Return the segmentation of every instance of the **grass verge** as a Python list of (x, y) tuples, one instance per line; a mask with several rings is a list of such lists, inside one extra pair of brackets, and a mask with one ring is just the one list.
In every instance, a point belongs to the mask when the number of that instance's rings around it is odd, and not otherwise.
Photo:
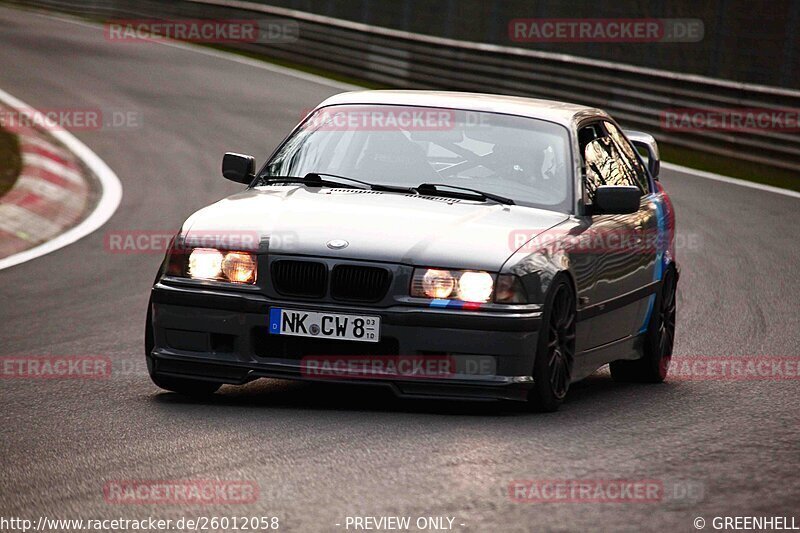
[(760, 164), (692, 150), (663, 143), (659, 145), (662, 160), (696, 169), (768, 185), (779, 187), (796, 191), (800, 191), (800, 174), (789, 170), (765, 166)]
[(22, 167), (22, 161), (18, 137), (0, 127), (0, 198), (13, 187), (20, 174)]

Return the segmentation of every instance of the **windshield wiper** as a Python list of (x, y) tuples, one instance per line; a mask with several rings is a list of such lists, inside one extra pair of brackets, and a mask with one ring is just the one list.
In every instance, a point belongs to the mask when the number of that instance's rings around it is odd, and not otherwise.
[(428, 194), (444, 196), (454, 196), (464, 198), (470, 197), (467, 195), (444, 191), (439, 190), (439, 186), (473, 193), (486, 200), (491, 200), (501, 204), (510, 205), (516, 205), (512, 199), (502, 196), (470, 188), (441, 183), (424, 183), (414, 188), (421, 194)]
[[(340, 187), (371, 190), (383, 192), (392, 192), (418, 194), (414, 188), (371, 183), (354, 178), (334, 174), (311, 172), (302, 177), (296, 176), (261, 176), (259, 182), (263, 184), (270, 183), (292, 183), (305, 184), (309, 186), (316, 187), (322, 186), (336, 188)], [(344, 184), (337, 182), (323, 179), (323, 176), (350, 181), (365, 186), (361, 187), (349, 184)]]
[(306, 177), (292, 176), (261, 176), (259, 179), (259, 184), (284, 183), (288, 183), (305, 184), (314, 187), (322, 187), (322, 186), (334, 188), (344, 187), (347, 188), (362, 189), (364, 188), (348, 184), (343, 184), (336, 182), (322, 179), (318, 176), (309, 178), (308, 175)]
[[(480, 199), (488, 200), (507, 205), (514, 205), (515, 203), (512, 199), (495, 194), (474, 189), (442, 183), (424, 183), (416, 187), (407, 187), (376, 184), (351, 177), (327, 173), (310, 172), (303, 177), (293, 176), (260, 176), (260, 183), (293, 183), (304, 184), (314, 187), (340, 187), (373, 190), (383, 192), (394, 192), (412, 194), (422, 194), (455, 197), (469, 199), (477, 195)], [(323, 179), (323, 177), (328, 177), (350, 181), (365, 186), (361, 187), (349, 184), (344, 184), (329, 180)], [(440, 190), (439, 186), (467, 192), (473, 194), (462, 194)]]
[(364, 185), (371, 190), (385, 192), (390, 192), (409, 193), (416, 194), (416, 190), (414, 188), (371, 183), (354, 178), (340, 175), (327, 173), (311, 172), (304, 177), (307, 179), (321, 179), (321, 176), (347, 180)]

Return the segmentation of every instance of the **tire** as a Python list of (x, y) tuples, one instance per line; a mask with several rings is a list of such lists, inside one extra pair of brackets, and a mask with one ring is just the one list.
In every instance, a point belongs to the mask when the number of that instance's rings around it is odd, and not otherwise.
[(208, 396), (216, 392), (221, 386), (221, 384), (207, 381), (160, 375), (155, 372), (155, 361), (151, 354), (154, 347), (154, 340), (152, 324), (151, 306), (149, 302), (146, 316), (145, 339), (145, 351), (148, 373), (153, 383), (162, 389), (190, 397), (201, 397)]
[(551, 288), (546, 301), (542, 325), (540, 329), (533, 371), (534, 386), (529, 393), (529, 404), (532, 409), (542, 412), (555, 412), (562, 403), (568, 391), (571, 379), (575, 352), (576, 309), (574, 292), (567, 280), (562, 278), (556, 280)]
[(640, 359), (631, 361), (627, 360), (614, 361), (610, 365), (611, 374), (614, 381), (623, 382), (656, 383), (663, 382), (667, 376), (672, 356), (674, 341), (676, 305), (677, 276), (674, 267), (669, 267), (664, 276), (661, 290), (656, 299), (644, 341), (643, 349), (645, 355)]

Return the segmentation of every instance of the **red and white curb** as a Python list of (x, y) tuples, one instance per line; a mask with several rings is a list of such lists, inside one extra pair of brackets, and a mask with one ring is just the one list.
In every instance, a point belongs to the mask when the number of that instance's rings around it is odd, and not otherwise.
[[(69, 132), (59, 129), (45, 132), (31, 127), (24, 127), (13, 130), (19, 137), (22, 160), (22, 171), (13, 188), (0, 199), (0, 270), (28, 261), (72, 243), (98, 229), (112, 216), (121, 201), (122, 187), (116, 175), (99, 157)], [(30, 106), (0, 89), (0, 103), (13, 109), (36, 113)], [(97, 203), (90, 209), (97, 195)], [(45, 123), (36, 119), (35, 123)]]
[(47, 241), (79, 223), (83, 214), (88, 211), (92, 197), (91, 184), (95, 179), (82, 168), (76, 158), (43, 132), (31, 127), (20, 127), (13, 130), (19, 140), (22, 162), (22, 169), (19, 177), (13, 188), (0, 199), (0, 257), (7, 257)]

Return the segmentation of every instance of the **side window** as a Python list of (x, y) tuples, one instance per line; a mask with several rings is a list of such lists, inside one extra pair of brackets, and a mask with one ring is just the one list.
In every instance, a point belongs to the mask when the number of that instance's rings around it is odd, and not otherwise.
[(584, 156), (586, 147), (590, 142), (606, 135), (599, 123), (595, 123), (583, 127), (578, 131), (579, 146), (582, 158)]
[(610, 137), (602, 137), (589, 142), (584, 149), (584, 158), (586, 171), (585, 176), (585, 190), (587, 203), (593, 203), (596, 188), (603, 185), (637, 186), (632, 170), (622, 157), (620, 152)]
[(581, 127), (578, 132), (579, 149), (583, 163), (583, 170), (582, 179), (584, 184), (583, 199), (584, 203), (589, 204), (593, 203), (594, 193), (598, 185), (602, 185), (599, 175), (594, 170), (594, 166), (586, 165), (586, 160), (587, 148), (590, 143), (601, 137), (603, 133), (599, 123), (596, 123)]
[(609, 135), (619, 149), (624, 160), (633, 173), (637, 186), (641, 189), (644, 194), (651, 193), (647, 172), (639, 159), (633, 147), (615, 124), (605, 121), (604, 125)]

